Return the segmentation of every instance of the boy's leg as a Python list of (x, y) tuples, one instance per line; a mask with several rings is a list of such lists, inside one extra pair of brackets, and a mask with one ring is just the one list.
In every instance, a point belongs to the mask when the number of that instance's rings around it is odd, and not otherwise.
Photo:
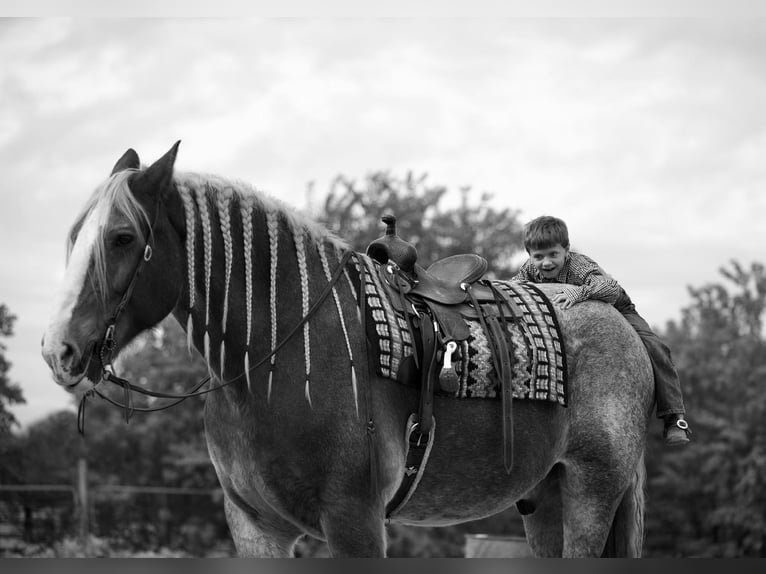
[(646, 322), (638, 313), (624, 313), (625, 317), (638, 333), (648, 352), (654, 373), (655, 383), (655, 392), (657, 407), (657, 417), (666, 420), (665, 430), (669, 444), (677, 444), (683, 442), (688, 442), (685, 423), (676, 428), (675, 424), (678, 419), (682, 419), (685, 411), (679, 377), (672, 361), (670, 349), (652, 330)]

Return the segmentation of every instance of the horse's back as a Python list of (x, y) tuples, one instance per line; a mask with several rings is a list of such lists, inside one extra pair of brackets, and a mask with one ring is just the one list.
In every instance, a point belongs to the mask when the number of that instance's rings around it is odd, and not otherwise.
[[(620, 425), (628, 429), (635, 428), (643, 434), (647, 418), (653, 402), (653, 373), (647, 352), (637, 332), (613, 306), (599, 301), (585, 301), (565, 310), (557, 309), (557, 316), (565, 346), (569, 381), (569, 408), (573, 421), (589, 419), (608, 426), (611, 421), (620, 420)], [(550, 296), (558, 290), (554, 285), (540, 285), (541, 290)]]

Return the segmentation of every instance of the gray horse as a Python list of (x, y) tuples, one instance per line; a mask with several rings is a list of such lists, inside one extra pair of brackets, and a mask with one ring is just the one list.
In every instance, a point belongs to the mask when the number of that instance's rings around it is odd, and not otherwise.
[[(131, 149), (116, 163), (111, 176), (96, 189), (70, 233), (67, 269), (54, 314), (43, 340), (43, 354), (59, 384), (81, 397), (94, 391), (95, 381), (116, 380), (111, 361), (128, 342), (172, 313), (186, 330), (189, 344), (201, 352), (222, 389), (207, 396), (205, 418), (209, 452), (225, 494), (225, 511), (240, 555), (287, 556), (304, 533), (327, 541), (332, 556), (377, 557), (386, 555), (385, 508), (402, 480), (407, 449), (403, 430), (419, 403), (419, 390), (375, 375), (360, 317), (360, 270), (368, 261), (327, 230), (245, 184), (214, 176), (174, 172), (178, 144), (149, 168), (141, 168), (137, 154)], [(436, 432), (428, 463), (414, 494), (395, 518), (398, 522), (422, 526), (448, 525), (489, 516), (521, 501), (528, 541), (536, 556), (640, 556), (643, 540), (644, 452), (647, 423), (653, 403), (653, 380), (648, 357), (636, 333), (614, 308), (601, 303), (587, 302), (557, 314), (566, 348), (569, 386), (569, 406), (529, 400), (514, 401), (514, 467), (508, 475), (502, 465), (501, 401), (435, 398)], [(558, 287), (541, 285), (547, 295)]]

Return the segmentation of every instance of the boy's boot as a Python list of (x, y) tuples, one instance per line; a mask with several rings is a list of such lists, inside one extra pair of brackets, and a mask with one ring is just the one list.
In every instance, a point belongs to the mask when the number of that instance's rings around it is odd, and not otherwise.
[(663, 434), (666, 446), (683, 446), (690, 442), (689, 436), (691, 432), (688, 424), (685, 420), (683, 414), (672, 414), (664, 417), (664, 430)]

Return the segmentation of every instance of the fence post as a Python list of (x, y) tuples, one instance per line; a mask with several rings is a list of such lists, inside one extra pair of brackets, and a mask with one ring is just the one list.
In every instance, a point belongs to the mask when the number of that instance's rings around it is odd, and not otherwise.
[(81, 546), (87, 555), (89, 540), (89, 510), (88, 489), (87, 466), (86, 450), (85, 448), (84, 437), (82, 437), (81, 449), (77, 469), (77, 488), (79, 507), (79, 537)]

